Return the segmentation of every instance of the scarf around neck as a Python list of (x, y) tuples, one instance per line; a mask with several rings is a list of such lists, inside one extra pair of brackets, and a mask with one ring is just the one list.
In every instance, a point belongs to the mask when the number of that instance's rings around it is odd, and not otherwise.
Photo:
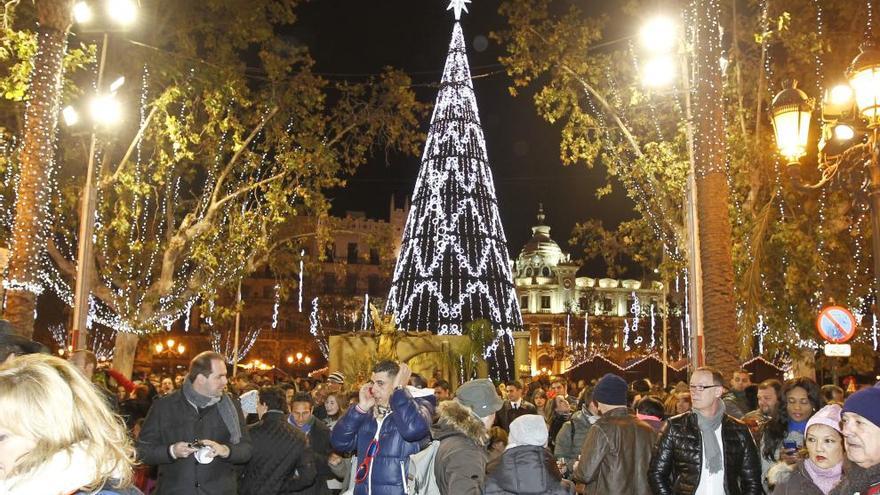
[(224, 393), (219, 397), (209, 397), (201, 394), (194, 389), (192, 383), (189, 379), (185, 379), (183, 383), (182, 390), (184, 396), (188, 402), (200, 410), (218, 404), (218, 409), (221, 417), (230, 434), (230, 444), (235, 445), (239, 443), (241, 438), (241, 428), (236, 409), (228, 395)]
[(813, 463), (809, 458), (803, 461), (805, 469), (810, 478), (817, 487), (826, 495), (838, 484), (842, 477), (842, 471), (843, 463), (842, 461), (830, 468), (822, 468)]
[(719, 400), (717, 412), (712, 416), (708, 417), (695, 410), (698, 424), (702, 436), (703, 452), (706, 467), (710, 473), (719, 473), (723, 468), (723, 460), (721, 447), (716, 436), (715, 432), (721, 425), (726, 409), (724, 402)]

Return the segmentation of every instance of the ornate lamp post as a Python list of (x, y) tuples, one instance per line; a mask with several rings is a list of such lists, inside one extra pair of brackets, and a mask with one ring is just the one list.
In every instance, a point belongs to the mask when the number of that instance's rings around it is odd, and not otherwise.
[(161, 360), (173, 371), (175, 363), (180, 360), (186, 352), (186, 348), (184, 344), (178, 343), (172, 338), (169, 338), (163, 342), (162, 341), (156, 342), (153, 346), (154, 353), (153, 356), (154, 361)]
[(825, 186), (841, 172), (848, 176), (855, 174), (869, 181), (868, 189), (871, 214), (875, 306), (880, 292), (880, 135), (880, 52), (874, 42), (866, 42), (860, 48), (860, 52), (845, 73), (849, 83), (829, 89), (822, 102), (822, 136), (819, 142), (818, 161), (822, 178), (815, 184), (807, 184), (801, 175), (798, 160), (805, 155), (808, 142), (808, 131), (813, 109), (813, 101), (794, 86), (779, 93), (773, 100), (771, 111), (777, 146), (789, 163), (788, 171), (794, 185), (801, 190), (814, 190)]

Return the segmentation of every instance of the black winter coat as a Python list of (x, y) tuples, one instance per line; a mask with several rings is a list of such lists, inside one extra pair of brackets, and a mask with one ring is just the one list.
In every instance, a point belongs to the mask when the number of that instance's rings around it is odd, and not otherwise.
[(307, 444), (308, 440), (303, 433), (287, 423), (286, 414), (280, 411), (268, 411), (260, 421), (248, 427), (253, 447), (253, 454), (240, 479), (239, 495), (285, 495), (294, 493), (314, 483), (316, 474), (313, 458)]
[[(649, 482), (655, 495), (693, 495), (699, 485), (702, 468), (702, 437), (697, 421), (697, 413), (692, 411), (669, 419), (654, 450), (649, 471)], [(747, 425), (725, 414), (722, 420), (721, 433), (723, 449), (726, 495), (759, 495), (763, 493), (761, 481), (761, 466), (756, 446)]]
[(505, 451), (500, 457), (489, 463), (484, 495), (535, 495), (539, 494), (558, 495), (567, 495), (573, 493), (571, 489), (563, 485), (562, 479), (553, 456), (548, 449), (538, 446), (525, 445), (511, 448)]
[(330, 490), (327, 485), (327, 480), (335, 477), (328, 464), (328, 459), (333, 450), (330, 444), (331, 429), (324, 422), (313, 415), (310, 420), (312, 424), (307, 438), (313, 465), (315, 466), (317, 474), (313, 483), (297, 493), (305, 495), (330, 495)]
[[(138, 458), (144, 463), (159, 466), (156, 495), (235, 495), (237, 491), (237, 465), (245, 464), (251, 457), (252, 451), (250, 436), (238, 403), (234, 400), (242, 435), (239, 444), (230, 445), (230, 434), (220, 415), (218, 406), (214, 405), (199, 411), (187, 401), (180, 389), (168, 395), (155, 400), (145, 420), (137, 445)], [(231, 450), (228, 458), (217, 457), (209, 464), (198, 464), (193, 454), (185, 458), (173, 459), (168, 451), (171, 445), (180, 441), (191, 442), (197, 439), (209, 439), (227, 446)]]

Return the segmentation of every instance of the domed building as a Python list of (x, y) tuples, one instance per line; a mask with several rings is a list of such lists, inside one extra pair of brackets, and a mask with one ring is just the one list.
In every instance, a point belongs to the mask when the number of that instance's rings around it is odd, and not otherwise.
[(581, 266), (550, 237), (550, 227), (546, 225), (543, 207), (539, 205), (536, 225), (532, 227), (532, 237), (524, 246), (515, 260), (514, 281), (523, 318), (525, 331), (529, 333), (529, 369), (518, 369), (520, 375), (561, 374), (588, 356), (599, 354), (621, 363), (634, 356), (648, 354), (659, 348), (662, 316), (665, 312), (664, 289), (660, 282), (643, 283), (637, 280), (623, 280), (577, 276)]

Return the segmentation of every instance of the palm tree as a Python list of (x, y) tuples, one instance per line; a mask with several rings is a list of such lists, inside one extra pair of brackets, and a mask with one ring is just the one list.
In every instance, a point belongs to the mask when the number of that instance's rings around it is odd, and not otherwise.
[(67, 47), (67, 35), (72, 23), (73, 0), (36, 0), (35, 4), (39, 25), (37, 29), (37, 51), (34, 56), (28, 102), (26, 107), (23, 140), (20, 161), (20, 181), (18, 185), (12, 243), (7, 278), (9, 282), (6, 297), (5, 318), (9, 320), (16, 332), (28, 337), (32, 336), (37, 295), (39, 284), (38, 276), (40, 259), (45, 247), (45, 227), (49, 188), (48, 181), (54, 165), (54, 138), (56, 130), (63, 69), (62, 61)]
[(721, 54), (721, 43), (717, 20), (718, 13), (710, 0), (700, 0), (697, 7), (695, 57), (695, 91), (694, 164), (696, 184), (696, 200), (700, 246), (703, 300), (703, 327), (706, 362), (728, 376), (739, 367), (733, 267), (731, 247), (732, 237), (728, 208), (729, 192), (726, 171), (726, 153), (723, 114), (724, 105), (720, 64)]

